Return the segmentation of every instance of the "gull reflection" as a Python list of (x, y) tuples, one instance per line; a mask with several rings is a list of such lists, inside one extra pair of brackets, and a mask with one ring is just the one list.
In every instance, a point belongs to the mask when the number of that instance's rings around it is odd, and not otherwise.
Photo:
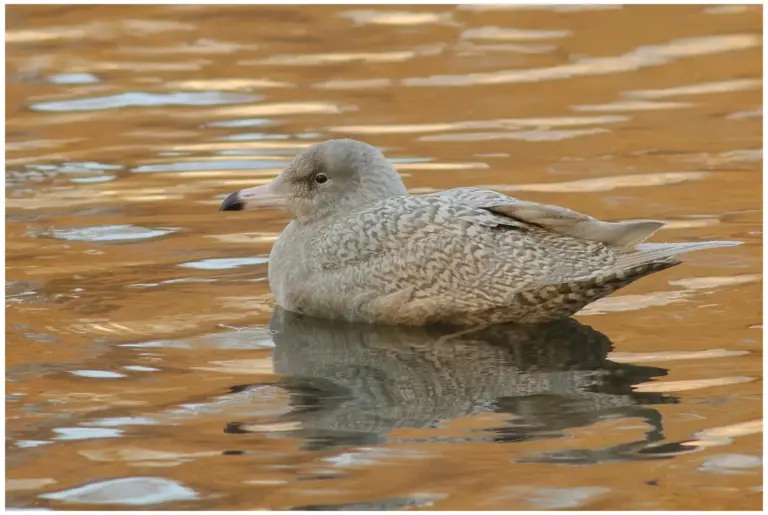
[[(663, 368), (614, 362), (606, 358), (613, 344), (601, 333), (572, 319), (537, 326), (499, 325), (473, 328), (376, 326), (321, 320), (277, 309), (270, 323), (275, 345), (274, 371), (284, 377), (278, 385), (290, 393), (291, 412), (260, 423), (231, 422), (226, 432), (239, 433), (260, 432), (279, 433), (303, 439), (305, 448), (320, 449), (341, 445), (369, 445), (392, 441), (473, 441), (510, 442), (564, 437), (569, 429), (591, 425), (604, 420), (633, 419), (625, 425), (643, 423), (646, 431), (642, 441), (625, 443), (615, 448), (552, 456), (556, 461), (577, 462), (582, 459), (615, 459), (617, 454), (646, 458), (658, 455), (641, 451), (664, 440), (660, 413), (649, 405), (678, 402), (678, 398), (659, 392), (636, 392), (632, 386), (667, 374)], [(447, 436), (439, 429), (451, 421), (483, 413), (498, 413), (491, 427), (467, 429), (466, 437)], [(435, 429), (422, 438), (399, 438), (390, 433), (399, 428)]]

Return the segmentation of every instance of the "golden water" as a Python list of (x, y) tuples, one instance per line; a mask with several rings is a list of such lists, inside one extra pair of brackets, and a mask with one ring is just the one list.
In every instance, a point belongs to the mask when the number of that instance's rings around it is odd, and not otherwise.
[[(757, 509), (761, 507), (761, 315), (762, 15), (760, 6), (587, 7), (307, 6), (18, 6), (7, 9), (6, 148), (6, 282), (7, 504), (11, 507), (192, 509), (376, 508), (486, 509)], [(265, 329), (274, 310), (265, 276), (270, 245), (287, 221), (279, 212), (220, 213), (217, 206), (226, 193), (271, 179), (298, 150), (314, 142), (340, 136), (362, 139), (385, 150), (414, 192), (473, 185), (486, 186), (526, 199), (562, 205), (606, 219), (653, 218), (669, 223), (653, 241), (742, 240), (743, 246), (692, 254), (683, 265), (647, 278), (583, 311), (572, 324), (532, 333), (491, 333), (444, 338), (440, 332), (359, 330), (284, 320), (275, 335)]]

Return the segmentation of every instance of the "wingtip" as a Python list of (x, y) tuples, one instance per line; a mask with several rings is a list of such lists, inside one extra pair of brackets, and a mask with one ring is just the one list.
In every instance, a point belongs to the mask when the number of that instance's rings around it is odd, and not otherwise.
[(740, 245), (744, 242), (738, 241), (698, 241), (700, 242), (657, 243), (643, 243), (639, 244), (634, 247), (635, 252), (620, 256), (617, 262), (617, 268), (626, 268), (647, 262), (666, 260), (690, 252), (723, 247), (731, 247)]
[(745, 243), (742, 241), (738, 241), (732, 240), (734, 241), (716, 241), (706, 242), (712, 244), (712, 247), (728, 247), (739, 246)]

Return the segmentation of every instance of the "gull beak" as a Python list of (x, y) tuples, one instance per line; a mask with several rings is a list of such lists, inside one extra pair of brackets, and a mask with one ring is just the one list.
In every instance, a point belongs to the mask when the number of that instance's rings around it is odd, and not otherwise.
[(221, 204), (220, 211), (243, 211), (259, 209), (267, 209), (271, 208), (276, 209), (284, 208), (286, 198), (274, 191), (274, 182), (256, 187), (243, 189), (230, 194), (226, 198)]

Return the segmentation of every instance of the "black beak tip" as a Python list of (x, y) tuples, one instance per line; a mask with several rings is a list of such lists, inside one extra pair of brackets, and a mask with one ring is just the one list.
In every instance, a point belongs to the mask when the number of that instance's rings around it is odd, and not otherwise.
[(244, 205), (239, 196), (239, 192), (234, 192), (227, 196), (220, 206), (220, 211), (239, 211), (244, 209)]

